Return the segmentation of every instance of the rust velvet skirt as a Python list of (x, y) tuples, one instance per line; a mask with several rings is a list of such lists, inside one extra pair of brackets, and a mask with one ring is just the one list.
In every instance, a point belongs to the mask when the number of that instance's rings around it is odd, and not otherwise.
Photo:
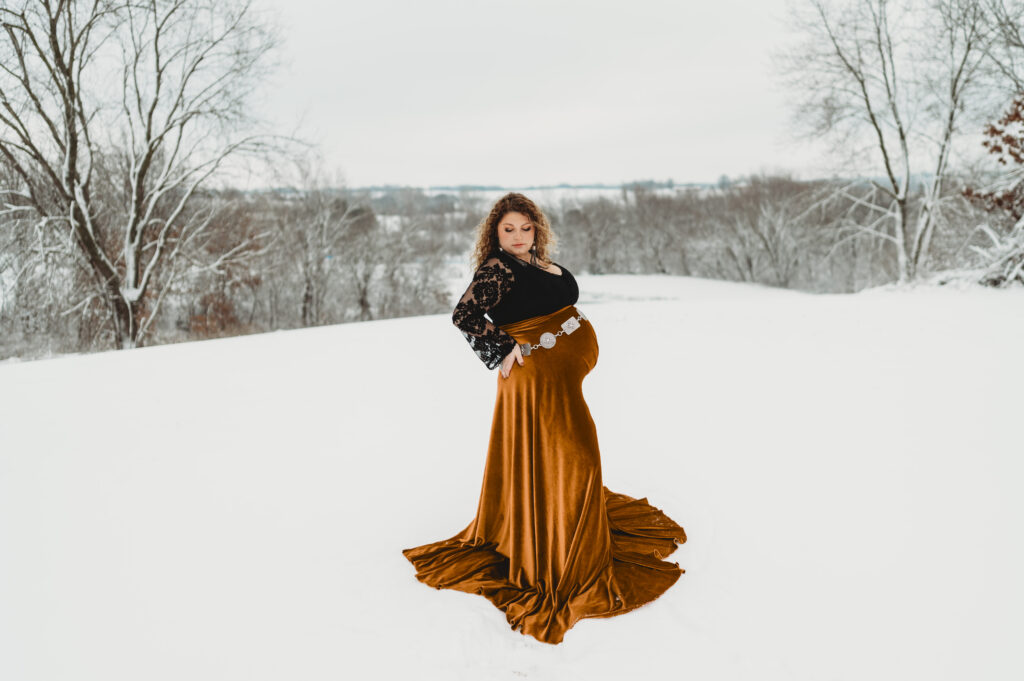
[[(603, 485), (596, 428), (582, 392), (582, 382), (598, 359), (598, 342), (590, 321), (583, 320), (574, 332), (558, 336), (555, 347), (535, 350), (504, 379), (498, 371), (497, 395), (478, 508), (474, 520), (455, 537), (402, 551), (416, 569), (416, 578), (427, 585), (483, 595), (504, 613), (511, 628), (553, 645), (562, 641), (565, 633), (581, 618), (617, 616), (658, 598), (685, 572), (675, 563), (662, 560), (686, 540), (684, 529), (647, 501), (612, 492)], [(556, 312), (500, 326), (518, 342), (536, 345), (542, 332), (558, 333), (564, 320), (579, 313), (572, 304)]]

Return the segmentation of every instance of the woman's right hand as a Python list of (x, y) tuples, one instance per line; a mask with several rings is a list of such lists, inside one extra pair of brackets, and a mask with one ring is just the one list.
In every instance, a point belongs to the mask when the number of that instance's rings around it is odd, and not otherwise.
[(508, 378), (512, 369), (513, 364), (517, 361), (521, 367), (524, 363), (520, 345), (517, 343), (512, 351), (506, 356), (502, 362), (500, 369), (503, 378)]

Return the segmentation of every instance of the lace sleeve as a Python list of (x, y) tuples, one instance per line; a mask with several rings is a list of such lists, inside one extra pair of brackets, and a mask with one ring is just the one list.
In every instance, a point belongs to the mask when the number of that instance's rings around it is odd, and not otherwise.
[(478, 268), (472, 281), (455, 308), (452, 319), (479, 358), (484, 362), (488, 369), (494, 369), (516, 346), (515, 340), (484, 317), (484, 313), (494, 307), (511, 288), (514, 282), (513, 273), (509, 267), (497, 258), (491, 258)]

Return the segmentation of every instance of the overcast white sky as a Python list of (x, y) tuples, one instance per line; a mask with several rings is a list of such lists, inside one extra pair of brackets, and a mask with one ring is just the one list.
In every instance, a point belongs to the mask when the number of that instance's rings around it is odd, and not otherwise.
[(794, 145), (787, 135), (786, 95), (770, 75), (769, 50), (789, 39), (784, 23), (786, 0), (691, 2), (675, 0), (589, 1), (377, 0), (356, 3), (333, 0), (257, 0), (277, 15), (283, 28), (282, 69), (269, 85), (268, 115), (282, 131), (292, 131), (318, 144), (328, 167), (341, 171), (349, 184), (498, 184), (510, 187), (538, 184), (604, 182), (673, 178), (674, 182), (707, 181), (764, 170), (791, 169), (801, 177), (822, 173), (823, 151)]

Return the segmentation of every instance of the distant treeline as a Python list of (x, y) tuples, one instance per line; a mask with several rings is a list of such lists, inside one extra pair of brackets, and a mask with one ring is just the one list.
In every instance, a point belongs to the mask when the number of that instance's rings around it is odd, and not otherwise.
[[(138, 344), (155, 344), (373, 319), (449, 312), (452, 304), (447, 263), (465, 262), (466, 283), (475, 227), (490, 209), (490, 202), (473, 193), (433, 194), (410, 188), (376, 192), (324, 189), (259, 193), (205, 192), (197, 197), (202, 212), (217, 216), (206, 225), (204, 240), (187, 253), (176, 273), (161, 273), (166, 286), (147, 290), (138, 313), (145, 330)], [(739, 281), (819, 292), (850, 292), (895, 280), (897, 263), (885, 240), (858, 228), (875, 209), (869, 181), (801, 181), (779, 176), (754, 176), (711, 187), (666, 190), (631, 185), (609, 195), (580, 199), (567, 195), (553, 205), (542, 205), (558, 238), (557, 259), (579, 274), (657, 273)], [(0, 352), (4, 357), (110, 349), (109, 312), (90, 284), (90, 272), (64, 235), (37, 229), (37, 221), (10, 217), (2, 225)], [(930, 248), (930, 270), (976, 266), (977, 253), (965, 246), (980, 239), (970, 226), (987, 215), (957, 195), (959, 189), (951, 183), (949, 191), (961, 216), (938, 230)]]

